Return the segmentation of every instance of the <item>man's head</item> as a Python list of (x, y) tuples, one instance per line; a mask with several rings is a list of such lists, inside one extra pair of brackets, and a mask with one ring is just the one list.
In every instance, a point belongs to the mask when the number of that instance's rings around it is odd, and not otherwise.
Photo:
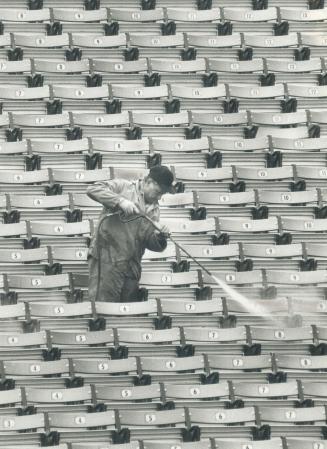
[(146, 203), (153, 203), (159, 200), (163, 194), (167, 193), (172, 191), (172, 185), (174, 178), (173, 173), (165, 166), (155, 166), (150, 169), (148, 176), (145, 178), (144, 185), (144, 198)]

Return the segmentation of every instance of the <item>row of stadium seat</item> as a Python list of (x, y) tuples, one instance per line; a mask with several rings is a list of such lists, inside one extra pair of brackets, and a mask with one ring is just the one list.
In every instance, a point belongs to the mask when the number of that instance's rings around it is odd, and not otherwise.
[[(162, 153), (172, 153), (207, 152), (211, 150), (234, 151), (265, 151), (269, 149), (274, 150), (276, 149), (293, 152), (298, 151), (307, 152), (323, 150), (327, 150), (327, 137), (323, 136), (318, 138), (306, 138), (302, 128), (287, 128), (287, 133), (291, 136), (271, 136), (273, 137), (265, 136), (248, 139), (244, 139), (237, 137), (204, 136), (200, 138), (192, 139), (156, 137), (146, 137), (136, 140), (132, 140), (110, 137), (100, 138), (92, 137), (74, 140), (60, 140), (24, 139), (20, 141), (8, 142), (2, 141), (0, 144), (0, 155), (29, 153), (27, 154), (37, 154), (48, 153), (61, 154), (91, 151), (95, 150), (100, 152), (119, 153), (148, 153), (152, 151)], [(284, 114), (275, 113), (271, 117), (273, 122), (273, 116), (279, 117), (276, 121), (284, 121)], [(43, 116), (46, 121), (54, 116)], [(284, 129), (278, 129), (278, 134), (283, 134)], [(228, 114), (215, 114), (223, 116)], [(287, 120), (287, 113), (285, 117)]]
[[(0, 127), (26, 127), (43, 128), (47, 127), (84, 126), (102, 127), (115, 126), (131, 126), (135, 125), (150, 126), (174, 126), (178, 125), (191, 126), (194, 124), (220, 126), (239, 125), (275, 125), (280, 126), (289, 125), (319, 123), (327, 124), (326, 110), (303, 110), (291, 113), (284, 113), (244, 111), (235, 113), (199, 112), (190, 110), (176, 113), (157, 113), (125, 111), (113, 114), (97, 113), (65, 112), (61, 114), (48, 115), (44, 114), (5, 113), (0, 115)], [(203, 93), (202, 88), (193, 88), (193, 91), (198, 91), (202, 98), (206, 97), (206, 92)], [(191, 89), (178, 86), (177, 92), (182, 96), (182, 89)], [(218, 87), (213, 89), (222, 90)]]
[(240, 47), (244, 45), (251, 47), (268, 48), (295, 47), (305, 45), (316, 47), (327, 47), (327, 38), (325, 34), (301, 32), (297, 33), (292, 32), (285, 35), (279, 36), (249, 33), (235, 33), (224, 36), (217, 36), (213, 34), (209, 34), (186, 32), (167, 36), (163, 36), (154, 34), (134, 33), (120, 33), (108, 36), (96, 33), (83, 33), (67, 32), (59, 35), (49, 36), (42, 33), (30, 33), (14, 32), (0, 35), (0, 47), (53, 48), (68, 47), (72, 46), (86, 48), (112, 48), (129, 46), (148, 47), (184, 47), (192, 46), (196, 47), (217, 48)]
[[(204, 99), (211, 98), (230, 98), (230, 96), (238, 98), (259, 99), (285, 97), (290, 96), (308, 98), (322, 98), (327, 96), (327, 86), (323, 85), (308, 84), (278, 83), (272, 86), (265, 86), (241, 84), (227, 84), (210, 87), (189, 87), (182, 85), (177, 85), (172, 86), (165, 84), (153, 87), (146, 87), (141, 85), (111, 84), (107, 84), (96, 87), (85, 87), (85, 85), (45, 85), (42, 87), (28, 87), (21, 85), (2, 84), (0, 87), (0, 98), (12, 100), (59, 99), (70, 99), (83, 100), (108, 98), (150, 99), (159, 98), (186, 98), (195, 99), (200, 98)], [(158, 60), (163, 67), (167, 68), (169, 64), (166, 60)], [(241, 123), (248, 120), (242, 117)], [(234, 63), (226, 62), (229, 65)], [(204, 66), (201, 70), (205, 70)]]
[(6, 22), (38, 22), (47, 21), (78, 22), (97, 22), (101, 21), (114, 20), (130, 22), (151, 22), (167, 20), (172, 20), (190, 22), (215, 22), (221, 20), (229, 20), (237, 22), (259, 22), (283, 20), (298, 21), (305, 22), (327, 20), (327, 8), (311, 10), (300, 8), (270, 7), (270, 8), (258, 10), (237, 7), (233, 8), (224, 7), (205, 10), (201, 10), (192, 8), (157, 8), (150, 10), (146, 10), (126, 8), (103, 8), (105, 7), (94, 10), (88, 10), (73, 8), (46, 8), (35, 10), (0, 8), (0, 20)]
[[(232, 165), (219, 168), (201, 168), (176, 166), (172, 166), (172, 170), (174, 170), (175, 180), (180, 181), (198, 181), (205, 182), (227, 180), (251, 180), (276, 181), (284, 179), (293, 180), (304, 179), (325, 180), (327, 177), (327, 170), (326, 165), (304, 166), (295, 164), (269, 168), (259, 167), (236, 166)], [(148, 174), (149, 169), (145, 168), (131, 168), (127, 167), (110, 167), (101, 169), (85, 170), (57, 169), (46, 168), (38, 170), (27, 171), (17, 170), (1, 170), (0, 184), (22, 184), (45, 183), (90, 183), (100, 181), (106, 181), (122, 177), (130, 179), (137, 179)], [(95, 205), (93, 201), (84, 205)], [(42, 205), (36, 201), (35, 207)], [(4, 196), (0, 202), (4, 205)], [(291, 200), (291, 198), (284, 198), (284, 201)], [(217, 194), (217, 203), (219, 203), (219, 197)], [(309, 193), (301, 192), (304, 196)], [(324, 194), (325, 188), (320, 191)], [(83, 201), (83, 196), (78, 199)], [(168, 196), (166, 204), (169, 204)], [(314, 201), (313, 196), (311, 201)]]

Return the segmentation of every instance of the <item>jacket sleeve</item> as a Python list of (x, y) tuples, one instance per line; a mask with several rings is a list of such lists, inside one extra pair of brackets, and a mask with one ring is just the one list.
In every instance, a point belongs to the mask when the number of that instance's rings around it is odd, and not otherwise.
[(109, 181), (97, 182), (88, 187), (86, 194), (92, 199), (100, 203), (107, 208), (113, 210), (117, 209), (119, 202), (122, 197), (121, 193), (122, 193), (127, 182), (122, 179), (114, 179), (116, 180)]

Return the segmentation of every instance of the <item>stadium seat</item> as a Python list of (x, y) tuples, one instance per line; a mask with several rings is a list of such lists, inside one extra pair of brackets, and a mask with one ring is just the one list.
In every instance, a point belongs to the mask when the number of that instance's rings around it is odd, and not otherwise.
[(2, 432), (19, 431), (24, 431), (35, 428), (43, 428), (45, 423), (44, 418), (44, 413), (38, 413), (33, 415), (18, 416), (12, 415), (4, 415), (4, 416), (0, 423), (0, 429)]
[(123, 73), (142, 72), (147, 71), (148, 67), (147, 61), (145, 58), (141, 58), (135, 61), (111, 60), (94, 58), (92, 61), (94, 69), (97, 72), (119, 73)]
[(233, 390), (236, 397), (241, 398), (252, 398), (261, 400), (267, 398), (272, 399), (282, 397), (297, 398), (298, 394), (298, 386), (296, 381), (290, 381), (281, 383), (271, 384), (266, 383), (262, 384), (245, 382), (239, 383), (233, 383)]
[(52, 127), (65, 126), (70, 125), (70, 119), (68, 113), (61, 114), (49, 115), (27, 114), (12, 114), (12, 119), (15, 126), (34, 127)]
[[(182, 33), (177, 33), (173, 35), (164, 36), (151, 34), (152, 35), (146, 34), (135, 34), (131, 33), (130, 38), (130, 44), (139, 47), (161, 48), (183, 46), (184, 44), (184, 38)], [(153, 59), (151, 57), (151, 65), (154, 69), (153, 63)]]
[(242, 8), (230, 8), (224, 7), (224, 14), (225, 20), (229, 20), (237, 22), (261, 22), (273, 20), (277, 20), (277, 13), (276, 8), (273, 7), (261, 10), (254, 10)]
[(107, 20), (107, 12), (105, 8), (101, 8), (94, 10), (75, 9), (59, 8), (53, 8), (52, 12), (53, 14), (53, 19), (55, 20), (67, 22), (89, 22)]
[(34, 153), (64, 153), (62, 154), (70, 153), (87, 151), (89, 148), (89, 144), (87, 139), (81, 139), (69, 141), (64, 140), (60, 141), (54, 141), (36, 140), (32, 139), (30, 142), (32, 151)]
[(75, 411), (77, 412), (73, 412), (55, 413), (50, 412), (48, 415), (50, 423), (52, 429), (61, 428), (74, 428), (72, 429), (81, 428), (87, 428), (101, 426), (113, 426), (115, 423), (115, 416), (114, 411), (108, 411), (93, 413), (88, 413)]
[(36, 33), (30, 34), (32, 33), (18, 33), (14, 32), (15, 45), (20, 47), (41, 48), (46, 48), (69, 47), (69, 33), (64, 33), (60, 35), (52, 36), (48, 36), (44, 34)]
[(210, 409), (206, 408), (190, 408), (190, 412), (191, 416), (192, 424), (205, 424), (226, 425), (236, 423), (254, 423), (255, 419), (255, 411), (253, 407), (243, 407), (245, 408), (233, 409), (222, 409), (214, 408)]
[(129, 385), (118, 388), (114, 386), (97, 386), (96, 391), (97, 400), (106, 401), (134, 401), (145, 400), (147, 401), (160, 398), (161, 394), (160, 386), (157, 382), (153, 384), (144, 386), (129, 386)]
[(280, 36), (262, 35), (246, 33), (244, 35), (245, 44), (252, 47), (273, 48), (285, 47), (298, 46), (298, 35), (295, 33), (290, 33), (286, 35)]
[(207, 35), (201, 34), (197, 34), (187, 33), (186, 39), (189, 45), (197, 47), (220, 48), (237, 47), (241, 45), (241, 37), (240, 33), (234, 33), (230, 35), (222, 36)]
[(327, 8), (321, 9), (312, 10), (297, 8), (288, 8), (280, 7), (281, 20), (295, 21), (306, 22), (315, 21), (326, 20), (327, 14)]
[(128, 8), (110, 8), (110, 14), (112, 19), (124, 22), (124, 21), (129, 22), (147, 22), (158, 21), (164, 19), (164, 12), (162, 8), (157, 8), (150, 10), (144, 10)]
[(98, 48), (109, 48), (125, 46), (127, 42), (126, 35), (125, 33), (120, 33), (115, 36), (108, 36), (95, 34), (77, 33), (72, 33), (72, 39), (73, 45), (77, 47)]
[(44, 8), (36, 10), (21, 9), (5, 8), (1, 8), (0, 15), (0, 20), (7, 22), (39, 22), (46, 21), (50, 20), (50, 12), (49, 8)]

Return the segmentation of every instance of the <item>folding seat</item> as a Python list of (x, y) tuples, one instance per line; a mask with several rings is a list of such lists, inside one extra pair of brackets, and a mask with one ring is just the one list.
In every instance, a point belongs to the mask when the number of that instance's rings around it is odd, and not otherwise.
[(225, 20), (230, 20), (236, 22), (261, 22), (275, 20), (277, 19), (277, 11), (275, 7), (260, 10), (256, 10), (241, 8), (230, 8), (224, 7), (224, 16)]
[(168, 20), (178, 21), (185, 22), (207, 22), (216, 21), (220, 19), (220, 8), (214, 8), (205, 10), (201, 10), (189, 8), (173, 8), (167, 7), (167, 16)]
[(50, 36), (44, 34), (36, 33), (23, 33), (15, 32), (14, 37), (15, 45), (18, 47), (44, 48), (48, 48), (69, 47), (69, 33), (64, 33), (60, 35)]
[[(110, 167), (111, 179), (120, 178), (135, 180), (147, 176), (149, 169), (140, 167), (141, 168), (129, 168), (129, 166), (125, 166), (127, 167)], [(106, 180), (108, 179), (110, 178), (106, 178)]]
[(49, 176), (49, 172), (46, 168), (42, 170), (30, 171), (19, 171), (3, 170), (1, 171), (0, 184), (29, 184), (46, 182), (50, 182)]
[[(262, 72), (264, 67), (262, 58), (255, 58), (251, 60), (247, 61), (243, 61), (227, 59), (217, 59), (209, 58), (209, 68), (211, 71), (226, 72), (234, 72), (238, 73), (253, 72)], [(245, 95), (246, 85), (242, 86), (233, 86), (233, 92), (240, 92), (244, 92)], [(253, 86), (252, 91), (258, 91), (260, 90)], [(260, 89), (262, 96), (265, 90)], [(236, 93), (231, 93), (231, 95), (236, 96)], [(257, 97), (258, 93), (255, 94)]]
[[(184, 37), (182, 33), (177, 33), (173, 35), (168, 35), (166, 36), (154, 34), (138, 34), (130, 33), (130, 45), (139, 47), (160, 48), (164, 48), (184, 46)], [(153, 60), (151, 57), (150, 62), (151, 66), (154, 70)]]
[(39, 331), (41, 332), (19, 333), (8, 333), (0, 332), (0, 347), (13, 350), (15, 348), (22, 348), (32, 346), (42, 346), (47, 345), (47, 340), (45, 331)]
[(242, 243), (243, 252), (245, 257), (256, 258), (281, 258), (302, 257), (303, 250), (301, 243), (290, 244), (286, 245), (278, 245), (250, 243)]
[(327, 328), (325, 327), (317, 326), (316, 329), (317, 335), (317, 339), (318, 337), (319, 341), (327, 341)]
[(24, 86), (19, 85), (13, 86), (15, 85), (8, 85), (2, 84), (0, 87), (0, 98), (11, 100), (32, 100), (48, 98), (50, 97), (49, 85), (45, 85), (42, 87), (33, 87), (29, 88)]
[(301, 139), (309, 137), (308, 127), (299, 125), (296, 127), (286, 128), (282, 128), (270, 126), (262, 126), (258, 127), (257, 137), (270, 136), (273, 138), (277, 137), (281, 138), (285, 137), (291, 139)]
[(204, 168), (195, 168), (191, 167), (175, 166), (174, 169), (174, 173), (177, 180), (188, 181), (209, 181), (228, 180), (232, 180), (233, 176), (232, 166), (228, 166), (220, 168), (210, 168), (212, 169)]
[(109, 96), (108, 86), (106, 85), (95, 87), (86, 87), (82, 85), (53, 85), (53, 96), (60, 99), (83, 99), (81, 100), (108, 98)]
[(249, 150), (253, 151), (258, 150), (264, 150), (269, 148), (269, 144), (267, 136), (250, 139), (236, 138), (221, 137), (217, 137), (213, 136), (212, 139), (212, 145), (214, 149), (228, 151), (244, 151)]
[(316, 243), (306, 242), (305, 245), (306, 252), (308, 256), (308, 257), (312, 257), (316, 258), (317, 257), (321, 257), (325, 258), (327, 254), (327, 245), (326, 245), (322, 243)]
[(312, 58), (308, 60), (298, 61), (283, 59), (273, 59), (267, 58), (266, 61), (268, 70), (274, 72), (299, 73), (306, 72), (321, 71), (322, 67), (321, 66), (321, 58)]
[(142, 259), (145, 261), (147, 261), (167, 259), (172, 259), (176, 262), (176, 249), (174, 245), (169, 245), (169, 243), (164, 251), (157, 253), (159, 252), (151, 251), (146, 249)]
[(303, 314), (305, 313), (312, 314), (319, 313), (319, 314), (327, 312), (327, 304), (325, 300), (313, 299), (312, 297), (309, 302), (305, 300), (297, 299), (292, 299), (291, 303), (292, 311), (295, 313)]
[[(71, 449), (116, 449), (113, 444), (106, 443), (102, 442), (97, 443), (93, 441), (87, 441), (87, 438), (83, 438), (83, 443), (71, 443)], [(129, 443), (125, 443), (121, 444), (121, 449), (140, 449), (141, 447), (139, 441), (134, 440), (136, 441), (132, 441)], [(57, 447), (52, 448), (57, 449)], [(21, 448), (16, 448), (19, 449)]]
[(234, 370), (257, 369), (271, 370), (271, 356), (267, 354), (265, 355), (250, 356), (232, 355), (222, 355), (208, 354), (209, 365), (211, 369), (225, 370), (229, 371)]
[(287, 343), (291, 341), (307, 341), (312, 342), (313, 338), (313, 332), (311, 327), (309, 326), (290, 328), (275, 328), (259, 327), (251, 325), (250, 330), (251, 336), (254, 341), (260, 341), (285, 342)]
[(93, 10), (78, 9), (58, 8), (53, 8), (52, 13), (53, 11), (53, 20), (56, 20), (64, 22), (95, 22), (107, 20), (107, 12), (106, 8), (101, 8)]
[(162, 372), (166, 373), (169, 372), (178, 372), (188, 370), (197, 370), (204, 371), (204, 361), (203, 356), (177, 357), (145, 357), (141, 356), (140, 359), (143, 372), (147, 372), (151, 373)]
[(88, 197), (85, 193), (71, 193), (71, 196), (74, 206), (86, 208), (91, 208), (96, 207), (98, 208), (102, 206), (97, 202)]
[(320, 219), (300, 218), (290, 218), (282, 217), (282, 228), (287, 231), (308, 232), (319, 232), (327, 230), (327, 219)]
[(280, 83), (276, 83), (275, 85), (271, 86), (243, 85), (229, 85), (230, 93), (232, 97), (252, 99), (250, 98), (265, 98), (284, 97), (284, 85)]
[(157, 330), (146, 328), (122, 328), (118, 327), (118, 338), (120, 343), (124, 343), (141, 345), (141, 344), (170, 343), (180, 343), (180, 329), (176, 327), (171, 328), (167, 329)]
[(223, 309), (222, 301), (219, 299), (214, 299), (198, 301), (191, 301), (181, 300), (177, 301), (161, 299), (160, 304), (162, 311), (162, 313), (172, 315), (186, 315), (209, 314), (218, 314), (222, 313)]
[(308, 121), (306, 111), (303, 110), (298, 112), (288, 113), (260, 112), (251, 112), (251, 118), (253, 123), (261, 125), (275, 125), (279, 126), (295, 124), (304, 123)]
[(186, 33), (186, 39), (189, 46), (215, 48), (237, 47), (241, 46), (241, 37), (240, 33), (234, 33), (230, 35), (222, 36), (208, 35), (200, 34), (196, 34)]
[(224, 398), (229, 397), (229, 389), (227, 381), (222, 381), (215, 384), (186, 384), (164, 383), (166, 397), (173, 400), (177, 399), (192, 400), (213, 398), (215, 397)]
[(28, 303), (29, 307), (29, 312), (32, 317), (48, 317), (46, 318), (85, 316), (92, 314), (92, 307), (91, 302), (67, 303), (69, 304), (55, 303), (43, 303), (39, 301), (34, 303), (30, 302)]
[(4, 126), (8, 127), (9, 125), (9, 115), (7, 114), (0, 114), (0, 127)]
[(227, 307), (229, 313), (243, 314), (244, 313), (254, 315), (252, 314), (262, 315), (262, 310), (266, 310), (266, 315), (275, 315), (279, 314), (288, 315), (289, 313), (289, 307), (287, 299), (283, 298), (279, 298), (272, 301), (262, 300), (255, 299), (255, 304), (256, 314), (254, 309), (249, 311), (248, 305), (232, 299), (228, 299), (226, 303)]
[(321, 123), (327, 124), (326, 114), (326, 111), (324, 110), (310, 110), (310, 118), (312, 122)]
[(154, 384), (143, 386), (133, 386), (129, 385), (119, 386), (108, 386), (110, 385), (101, 386), (97, 385), (96, 390), (96, 396), (98, 401), (130, 401), (143, 400), (150, 401), (154, 399), (159, 399), (161, 395), (160, 383), (152, 383)]
[(27, 153), (28, 149), (26, 140), (21, 140), (23, 141), (11, 142), (1, 142), (0, 145), (0, 155), (15, 154)]
[(239, 255), (239, 248), (238, 244), (218, 245), (205, 245), (196, 244), (192, 245), (183, 245), (184, 248), (194, 257), (198, 259), (203, 259), (207, 260), (223, 258), (238, 257)]
[(116, 84), (112, 84), (112, 95), (117, 98), (123, 98), (136, 99), (140, 98), (144, 99), (159, 98), (168, 98), (168, 87), (165, 83), (159, 86), (150, 87), (146, 87), (138, 85)]
[(35, 139), (30, 140), (31, 148), (33, 153), (64, 153), (62, 154), (68, 153), (81, 152), (89, 150), (89, 143), (87, 138), (69, 141), (64, 140), (60, 141), (56, 141), (34, 140)]
[(144, 449), (171, 449), (175, 447), (179, 449), (210, 449), (210, 441), (204, 438), (200, 440), (195, 442), (186, 442), (174, 441), (170, 439), (165, 441), (160, 440), (143, 440)]
[(184, 61), (177, 59), (161, 59), (151, 58), (150, 62), (153, 71), (164, 72), (180, 73), (191, 72), (204, 72), (206, 69), (206, 62), (204, 58), (198, 58), (194, 60)]
[(112, 330), (96, 331), (81, 332), (65, 331), (58, 331), (50, 330), (50, 337), (53, 344), (63, 346), (69, 346), (73, 345), (84, 346), (90, 345), (97, 344), (109, 345), (113, 343), (114, 339)]
[(69, 207), (69, 195), (65, 194), (61, 195), (48, 196), (44, 195), (25, 195), (15, 194), (13, 195), (9, 194), (10, 203), (11, 207), (22, 209), (30, 208), (35, 209), (60, 208), (65, 207)]
[(259, 198), (259, 203), (278, 204), (287, 204), (308, 203), (317, 203), (318, 197), (317, 190), (311, 190), (296, 192), (278, 192), (267, 190), (258, 190)]
[(286, 35), (279, 36), (267, 35), (260, 35), (256, 34), (244, 33), (244, 39), (245, 45), (252, 47), (272, 48), (289, 47), (298, 45), (298, 35), (295, 33), (290, 33)]
[(282, 440), (279, 438), (273, 438), (266, 440), (259, 441), (253, 440), (246, 440), (238, 438), (236, 439), (228, 439), (220, 440), (219, 438), (215, 438), (216, 447), (220, 449), (275, 449), (278, 447), (282, 447)]
[(80, 248), (70, 247), (72, 248), (52, 246), (51, 251), (51, 255), (53, 260), (56, 261), (60, 261), (81, 262), (83, 263), (87, 261), (87, 257), (88, 249), (79, 247)]
[(12, 116), (13, 123), (15, 126), (32, 127), (47, 127), (70, 126), (70, 118), (68, 113), (66, 112), (61, 114), (45, 115), (35, 114), (13, 113)]
[(184, 409), (180, 409), (159, 411), (153, 410), (120, 410), (120, 421), (122, 425), (131, 427), (144, 426), (152, 426), (167, 425), (171, 424), (176, 425), (185, 423), (185, 414)]
[(14, 415), (2, 415), (0, 421), (0, 432), (9, 432), (26, 431), (32, 429), (43, 429), (45, 424), (44, 413), (36, 413), (38, 414), (20, 416)]
[(312, 21), (322, 21), (327, 19), (327, 8), (308, 10), (310, 9), (292, 8), (288, 8), (280, 7), (281, 20), (307, 22)]
[(1, 391), (0, 394), (0, 405), (2, 406), (10, 404), (20, 404), (22, 401), (22, 393), (21, 388), (14, 388), (16, 389)]
[(277, 270), (267, 270), (266, 273), (267, 278), (267, 282), (274, 285), (279, 284), (299, 285), (310, 284), (318, 284), (325, 283), (327, 279), (327, 270), (322, 270), (303, 272), (305, 271)]
[(147, 58), (141, 58), (137, 60), (133, 61), (113, 60), (102, 59), (94, 58), (92, 61), (94, 71), (98, 72), (119, 73), (147, 72), (148, 68)]
[(59, 360), (51, 361), (29, 360), (16, 360), (4, 361), (4, 371), (7, 376), (41, 376), (53, 374), (69, 374), (69, 363), (68, 359), (61, 359)]
[(248, 119), (246, 111), (237, 113), (224, 113), (220, 114), (209, 112), (203, 112), (191, 111), (192, 115), (193, 123), (203, 125), (212, 125), (216, 126), (218, 125), (223, 126), (247, 124), (248, 123)]
[(149, 10), (134, 9), (128, 8), (110, 8), (110, 15), (112, 20), (116, 20), (122, 22), (149, 22), (160, 21), (164, 19), (164, 13), (163, 8), (157, 8)]
[(77, 183), (86, 183), (100, 181), (105, 181), (110, 179), (110, 172), (108, 168), (104, 169), (86, 170), (70, 170), (52, 169), (51, 171), (53, 178), (54, 182)]
[(127, 37), (125, 33), (119, 33), (118, 35), (108, 36), (96, 34), (82, 33), (72, 33), (71, 36), (73, 45), (79, 48), (81, 47), (96, 48), (110, 48), (115, 47), (126, 46), (127, 42)]
[(311, 407), (305, 408), (301, 408), (263, 407), (260, 406), (259, 411), (262, 422), (266, 422), (273, 426), (275, 422), (285, 424), (293, 423), (292, 424), (304, 422), (316, 422), (314, 423), (323, 422), (326, 420), (326, 414), (325, 407), (321, 406)]
[[(89, 72), (89, 59), (82, 59), (79, 61), (69, 61), (58, 59), (39, 59), (35, 58), (34, 61), (34, 66), (35, 70), (39, 72), (50, 73), (76, 73)], [(66, 98), (64, 95), (71, 95), (73, 99), (74, 90), (73, 86), (69, 86), (53, 86), (54, 90), (59, 97)], [(80, 86), (80, 89), (76, 90), (76, 92), (83, 92), (84, 86)], [(84, 94), (79, 93), (75, 95), (79, 97), (78, 98)], [(100, 88), (84, 88), (86, 89), (98, 89)], [(87, 92), (95, 92), (93, 90), (89, 91)], [(68, 96), (67, 98), (72, 98)]]
[(308, 397), (314, 398), (319, 400), (320, 399), (326, 400), (326, 396), (327, 388), (326, 382), (302, 382), (303, 393), (305, 398), (310, 398)]
[[(26, 318), (25, 317), (25, 312), (26, 314), (24, 302), (23, 304), (22, 302), (20, 303), (9, 305), (1, 305), (0, 308), (0, 319)], [(0, 287), (3, 287), (2, 280), (0, 277)]]
[(0, 36), (0, 47), (10, 47), (11, 45), (11, 40), (10, 33), (5, 33)]
[(299, 438), (287, 437), (287, 447), (290, 449), (313, 449), (311, 448), (318, 449), (326, 449), (326, 442), (322, 440), (318, 440), (313, 437), (307, 438)]
[(92, 137), (92, 145), (94, 150), (102, 152), (113, 152), (115, 153), (120, 152), (124, 153), (135, 152), (140, 152), (149, 153), (149, 142), (148, 138), (144, 138), (137, 140), (127, 140), (111, 138), (100, 138)]
[(186, 343), (202, 342), (200, 343), (230, 343), (241, 342), (245, 343), (247, 338), (246, 335), (245, 327), (241, 326), (240, 327), (230, 328), (225, 329), (216, 327), (217, 328), (205, 327), (183, 327), (185, 336)]
[(133, 122), (135, 125), (150, 126), (170, 126), (185, 125), (189, 125), (189, 115), (187, 111), (175, 113), (164, 114), (166, 113), (150, 113), (136, 112), (132, 112)]
[(81, 374), (105, 374), (106, 376), (109, 374), (115, 374), (125, 372), (129, 372), (136, 373), (137, 369), (136, 358), (134, 357), (130, 357), (123, 359), (116, 359), (118, 360), (108, 358), (104, 359), (99, 359), (92, 357), (93, 358), (73, 359), (74, 372)]
[(232, 232), (248, 232), (252, 233), (259, 232), (278, 231), (278, 222), (277, 217), (270, 217), (266, 219), (256, 220), (250, 220), (246, 218), (238, 217), (232, 217), (230, 218), (224, 217), (219, 219), (219, 225), (221, 231)]
[(190, 152), (209, 151), (209, 143), (207, 137), (204, 137), (196, 139), (178, 139), (170, 138), (153, 137), (151, 140), (152, 146), (154, 151), (163, 152)]
[(237, 166), (236, 169), (236, 174), (239, 179), (252, 180), (259, 180), (270, 181), (284, 179), (293, 178), (293, 167), (290, 165), (285, 165), (281, 167), (266, 168), (262, 167), (246, 167), (248, 166), (243, 167)]
[[(263, 279), (262, 276), (262, 272), (259, 270), (252, 270), (254, 271), (238, 272), (215, 271), (211, 274), (216, 278), (221, 279), (225, 282), (230, 285), (234, 285), (257, 284), (262, 284)], [(217, 284), (217, 281), (214, 280), (213, 277), (204, 272), (202, 273), (203, 279), (204, 284)]]
[(254, 424), (255, 420), (255, 411), (254, 407), (245, 407), (243, 408), (234, 409), (212, 408), (189, 408), (189, 412), (191, 416), (192, 423), (193, 425), (200, 424), (205, 424), (226, 425), (236, 423), (250, 423)]
[(327, 46), (327, 37), (325, 34), (309, 33), (301, 32), (301, 36), (302, 44), (305, 45), (312, 47), (319, 46), (317, 47), (323, 46), (321, 47)]
[(124, 111), (116, 114), (111, 114), (87, 113), (82, 112), (74, 113), (73, 111), (72, 115), (74, 124), (80, 126), (94, 126), (98, 127), (115, 126), (123, 126), (121, 125), (129, 126), (130, 120), (128, 111)]
[(209, 218), (204, 220), (190, 220), (172, 219), (170, 220), (166, 219), (162, 219), (162, 223), (166, 224), (169, 228), (171, 233), (190, 233), (188, 234), (196, 233), (200, 233), (215, 232), (216, 226), (214, 218)]
[(278, 369), (289, 370), (318, 370), (327, 368), (327, 356), (321, 355), (323, 356), (298, 355), (284, 354), (276, 354), (276, 361)]
[(68, 274), (48, 275), (37, 275), (7, 275), (8, 283), (9, 287), (16, 289), (54, 289), (69, 287), (70, 283), (69, 276)]
[(0, 21), (19, 22), (35, 22), (50, 21), (50, 8), (44, 8), (36, 10), (20, 9), (5, 8), (1, 8), (0, 13)]
[(64, 429), (70, 428), (74, 429), (81, 428), (86, 428), (102, 426), (115, 426), (115, 414), (113, 410), (109, 411), (99, 412), (94, 413), (90, 412), (88, 413), (83, 411), (54, 413), (52, 412), (48, 413), (48, 417), (50, 422), (51, 429), (61, 428)]
[[(10, 61), (3, 59), (1, 60), (0, 61), (0, 73), (16, 73), (31, 72), (31, 60), (29, 59), (24, 59), (16, 61)], [(13, 92), (12, 90), (11, 93)]]
[(233, 390), (235, 397), (240, 398), (255, 398), (256, 400), (271, 399), (282, 397), (294, 398), (295, 400), (298, 396), (298, 386), (296, 381), (287, 381), (289, 382), (275, 383), (257, 383), (247, 382), (237, 383), (233, 382)]
[(197, 191), (197, 200), (200, 205), (211, 206), (241, 205), (246, 204), (255, 203), (255, 194), (254, 190), (250, 190), (252, 191), (229, 193), (231, 192), (215, 192)]
[(293, 138), (281, 137), (273, 136), (272, 141), (273, 147), (276, 149), (295, 150), (312, 151), (316, 151), (322, 149), (327, 148), (327, 138), (325, 137), (316, 138), (312, 139), (308, 138)]
[(82, 387), (72, 388), (33, 388), (31, 387), (25, 388), (26, 398), (28, 403), (45, 404), (43, 403), (52, 404), (58, 404), (70, 402), (81, 401), (91, 401), (92, 397), (90, 384)]
[(288, 83), (287, 86), (289, 95), (294, 97), (313, 98), (322, 98), (327, 96), (327, 86), (314, 85), (302, 84), (296, 84)]
[(27, 229), (27, 225), (25, 221), (21, 221), (23, 222), (16, 223), (4, 224), (0, 224), (0, 237), (8, 237), (12, 236), (21, 235), (19, 236), (27, 235), (28, 230)]
[(302, 166), (296, 165), (297, 175), (299, 178), (310, 179), (327, 179), (327, 167), (325, 166)]
[(91, 230), (90, 227), (90, 223), (87, 219), (81, 222), (69, 223), (61, 222), (63, 223), (53, 222), (30, 222), (30, 226), (32, 234), (35, 235), (71, 235), (90, 234)]
[(167, 194), (163, 195), (159, 201), (160, 206), (166, 207), (187, 206), (193, 206), (194, 202), (194, 197), (193, 192), (184, 192), (186, 193)]
[(148, 300), (148, 301), (125, 303), (101, 302), (95, 302), (95, 310), (97, 314), (109, 316), (129, 316), (140, 315), (157, 314), (157, 302), (154, 300)]
[(182, 285), (198, 285), (198, 275), (197, 271), (189, 271), (191, 272), (174, 273), (168, 272), (164, 273), (150, 272), (143, 272), (141, 277), (140, 284), (142, 285), (164, 287), (176, 287)]

